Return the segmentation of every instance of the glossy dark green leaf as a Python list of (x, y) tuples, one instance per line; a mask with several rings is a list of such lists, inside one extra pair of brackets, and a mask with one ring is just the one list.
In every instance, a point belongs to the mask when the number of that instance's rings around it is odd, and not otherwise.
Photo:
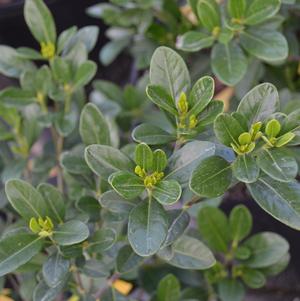
[(110, 184), (116, 192), (126, 199), (133, 199), (137, 197), (145, 190), (145, 186), (143, 181), (141, 178), (134, 174), (129, 172), (124, 171), (121, 171), (114, 173), (110, 176), (108, 180)]
[(80, 119), (79, 130), (82, 141), (87, 145), (95, 144), (110, 145), (110, 139), (109, 128), (107, 123), (103, 115), (96, 105), (92, 104), (93, 103), (88, 103), (83, 109), (81, 113)]
[(42, 268), (43, 276), (43, 277), (46, 283), (49, 287), (56, 287), (60, 282), (64, 280), (69, 272), (70, 265), (70, 261), (66, 259), (64, 259), (60, 253), (56, 252), (48, 258), (46, 262), (43, 265), (43, 270)]
[(247, 52), (256, 57), (264, 61), (271, 62), (276, 61), (280, 61), (286, 59), (288, 54), (288, 44), (286, 39), (281, 33), (274, 31), (264, 30), (260, 30), (256, 29), (252, 30), (243, 31), (240, 36), (241, 45)]
[(41, 183), (37, 188), (38, 191), (42, 196), (47, 204), (48, 210), (48, 215), (54, 222), (59, 223), (63, 222), (65, 214), (65, 201), (63, 196), (59, 190), (55, 187), (52, 185), (45, 183)]
[(285, 224), (291, 227), (296, 229), (300, 229), (300, 205), (300, 187), (299, 183), (295, 182), (290, 182), (286, 183), (277, 181), (265, 175), (259, 178), (257, 182), (249, 184), (247, 186), (251, 194), (256, 201), (264, 210), (270, 214), (275, 218)]
[(212, 123), (213, 123), (217, 116), (223, 112), (224, 110), (224, 103), (223, 101), (213, 100), (208, 105), (198, 116), (198, 122), (197, 127), (204, 127)]
[(221, 81), (225, 84), (231, 86), (235, 85), (243, 78), (247, 71), (248, 61), (242, 50), (237, 43), (233, 42), (228, 42), (230, 43), (224, 44), (218, 43), (214, 45), (211, 55), (211, 59), (212, 69), (214, 73), (218, 78)]
[(120, 249), (116, 260), (116, 268), (119, 273), (126, 273), (131, 271), (135, 269), (141, 264), (144, 259), (144, 258), (136, 254), (129, 245), (126, 245)]
[(233, 163), (232, 165), (233, 175), (240, 181), (246, 183), (251, 183), (256, 181), (259, 175), (259, 168), (254, 157), (248, 154), (243, 154), (245, 155), (239, 155)]
[(159, 203), (154, 200), (150, 201), (143, 201), (136, 206), (131, 212), (129, 217), (128, 228), (128, 238), (131, 245), (133, 249), (138, 255), (143, 256), (149, 256), (155, 254), (159, 250), (163, 243), (167, 235), (168, 227), (168, 219), (166, 213), (163, 208)]
[(150, 145), (160, 145), (168, 143), (176, 140), (176, 135), (171, 134), (154, 125), (148, 124), (142, 124), (138, 126), (133, 130), (132, 135), (133, 139), (137, 142), (143, 142)]
[(85, 150), (85, 158), (87, 163), (93, 172), (102, 177), (107, 178), (114, 172), (121, 170), (127, 170), (134, 171), (134, 166), (131, 160), (119, 150), (110, 146), (102, 145), (89, 145)]
[(222, 301), (243, 301), (245, 296), (245, 289), (243, 285), (237, 280), (233, 279), (225, 279), (218, 283), (218, 293), (221, 300)]
[(46, 6), (42, 0), (25, 0), (24, 13), (25, 20), (31, 32), (37, 41), (41, 43), (50, 42), (54, 44), (56, 40), (56, 30), (54, 21), (51, 13), (47, 6)]
[(287, 253), (289, 249), (289, 245), (287, 241), (282, 237), (276, 233), (268, 232), (262, 232), (251, 237), (242, 244), (247, 247), (251, 250), (251, 255), (248, 259), (243, 262), (246, 266), (253, 268), (262, 268), (267, 267), (274, 264), (278, 261)]
[(171, 205), (177, 202), (179, 199), (181, 195), (181, 187), (179, 183), (177, 181), (173, 180), (162, 180), (162, 181), (155, 185), (152, 192), (153, 196), (157, 201), (163, 205)]
[(91, 196), (84, 196), (77, 200), (77, 201), (75, 205), (78, 210), (84, 213), (88, 214), (90, 223), (91, 222), (96, 222), (99, 220), (100, 216), (100, 210), (101, 208), (99, 203), (98, 200)]
[(150, 81), (152, 85), (156, 85), (161, 86), (172, 96), (173, 100), (178, 100), (181, 93), (183, 92), (187, 93), (190, 87), (190, 78), (188, 70), (184, 61), (176, 52), (169, 48), (162, 46), (155, 50), (151, 60), (150, 69)]
[(87, 226), (82, 222), (78, 220), (72, 220), (56, 227), (53, 232), (53, 238), (59, 245), (66, 246), (75, 244), (81, 242), (89, 237), (89, 230)]
[(178, 279), (173, 275), (169, 274), (160, 280), (157, 290), (157, 297), (158, 301), (178, 301), (180, 296), (180, 283)]
[(232, 172), (229, 163), (224, 159), (220, 157), (216, 156), (212, 156), (201, 161), (200, 163), (193, 172), (191, 176), (189, 185), (192, 191), (198, 195), (208, 197), (216, 197), (222, 195), (226, 190), (230, 186), (232, 177)]
[(269, 149), (265, 148), (258, 153), (257, 159), (257, 163), (260, 168), (267, 174), (274, 179), (283, 182), (289, 182), (295, 178), (298, 173), (298, 165), (295, 159), (283, 150), (279, 149)]
[(88, 251), (95, 252), (99, 253), (107, 250), (111, 248), (115, 242), (117, 237), (115, 230), (114, 230), (110, 228), (103, 228), (96, 231), (91, 238), (87, 247)]
[(178, 267), (182, 269), (191, 269), (198, 270), (207, 269), (211, 267), (215, 264), (215, 259), (211, 251), (199, 240), (195, 238), (188, 236), (184, 235), (179, 239), (172, 245), (172, 258), (162, 258), (172, 265)]
[(48, 208), (46, 203), (39, 192), (35, 188), (25, 181), (16, 179), (13, 179), (6, 182), (5, 189), (6, 194), (8, 199), (10, 203), (13, 207), (24, 219), (29, 220), (33, 217), (38, 218), (40, 217), (45, 218), (48, 213)]
[(108, 277), (109, 275), (109, 270), (108, 268), (103, 262), (96, 259), (90, 259), (88, 260), (87, 260), (81, 268), (80, 267), (81, 272), (89, 277), (96, 278)]
[(208, 48), (212, 46), (214, 41), (214, 37), (201, 32), (193, 31), (188, 31), (181, 36), (177, 38), (176, 47), (181, 50), (189, 52), (194, 52), (202, 50), (200, 49)]
[(199, 231), (204, 240), (207, 242), (208, 246), (217, 251), (225, 253), (228, 249), (230, 238), (230, 229), (227, 217), (220, 209), (212, 207), (205, 207), (200, 210), (197, 218)]
[(248, 236), (251, 231), (252, 227), (252, 217), (250, 211), (243, 205), (238, 205), (233, 208), (230, 214), (229, 219), (230, 235), (232, 240), (236, 242), (238, 242)]
[(250, 126), (256, 122), (263, 121), (271, 115), (278, 110), (279, 104), (279, 96), (277, 90), (275, 86), (269, 83), (265, 83), (258, 85), (248, 92), (243, 98), (240, 103), (238, 107), (237, 112), (245, 116), (248, 121), (248, 126)]
[(10, 273), (14, 271), (21, 266), (27, 262), (41, 250), (43, 242), (43, 239), (34, 234), (24, 233), (16, 233), (6, 237), (0, 241), (0, 276)]
[(61, 282), (55, 287), (49, 287), (46, 283), (45, 281), (41, 281), (35, 288), (33, 292), (33, 301), (51, 301), (55, 299), (60, 293), (63, 289), (67, 282), (68, 278), (65, 278), (65, 280)]

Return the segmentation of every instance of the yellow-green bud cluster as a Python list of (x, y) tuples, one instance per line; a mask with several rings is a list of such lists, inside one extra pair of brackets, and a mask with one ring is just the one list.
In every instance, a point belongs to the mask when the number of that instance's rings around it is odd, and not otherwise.
[(220, 36), (221, 28), (219, 26), (215, 26), (212, 31), (212, 35), (214, 38), (218, 38), (219, 34)]
[(45, 219), (43, 219), (40, 217), (37, 219), (33, 217), (31, 218), (29, 223), (29, 227), (32, 232), (37, 234), (42, 237), (47, 237), (52, 235), (53, 230), (54, 226), (51, 219), (50, 219), (47, 215)]
[(255, 141), (261, 137), (262, 135), (261, 131), (260, 131), (262, 124), (261, 122), (257, 122), (251, 126), (251, 128), (249, 132), (245, 132), (241, 134), (238, 138), (238, 143), (234, 144), (235, 143), (231, 143), (231, 146), (236, 153), (240, 155), (252, 152), (254, 149), (256, 145)]
[(43, 42), (40, 44), (41, 48), (41, 52), (42, 56), (46, 59), (50, 59), (54, 57), (55, 55), (55, 50), (56, 52), (55, 45), (53, 43), (49, 42)]
[(164, 176), (164, 172), (160, 172), (156, 171), (148, 175), (144, 169), (142, 169), (139, 165), (135, 167), (135, 172), (139, 177), (143, 178), (145, 187), (148, 188), (153, 188)]
[(271, 119), (267, 124), (265, 130), (265, 135), (262, 136), (263, 140), (266, 142), (265, 147), (269, 148), (274, 147), (281, 147), (285, 145), (291, 141), (295, 136), (295, 134), (291, 132), (288, 132), (278, 137), (280, 133), (281, 129), (281, 125), (279, 121), (275, 119)]
[(188, 119), (187, 116), (188, 110), (189, 108), (186, 94), (183, 91), (180, 96), (177, 104), (177, 108), (179, 115), (179, 120), (178, 127), (182, 129), (187, 129), (185, 128), (191, 129), (195, 128), (197, 125), (198, 121), (195, 115), (190, 115)]

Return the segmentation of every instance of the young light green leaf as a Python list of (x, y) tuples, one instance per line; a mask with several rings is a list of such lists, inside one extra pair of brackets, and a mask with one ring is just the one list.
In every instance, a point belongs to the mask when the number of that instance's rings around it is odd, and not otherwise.
[(96, 73), (97, 69), (97, 64), (91, 61), (87, 61), (82, 64), (79, 67), (76, 71), (74, 80), (73, 84), (73, 88), (76, 89), (77, 89), (84, 86), (89, 83)]
[(249, 268), (243, 268), (242, 271), (241, 277), (244, 282), (247, 286), (251, 288), (256, 289), (263, 287), (266, 283), (266, 278), (263, 273), (257, 270)]
[(7, 106), (21, 108), (31, 104), (36, 103), (37, 100), (34, 91), (27, 91), (19, 88), (13, 87), (9, 87), (5, 89), (3, 89), (0, 93), (0, 103)]
[(107, 178), (114, 172), (121, 170), (127, 170), (134, 171), (134, 166), (131, 160), (119, 150), (110, 146), (104, 145), (89, 145), (85, 150), (85, 158), (88, 165), (91, 169), (94, 172), (98, 175)]
[(280, 33), (276, 31), (272, 31), (260, 29), (250, 30), (244, 31), (240, 34), (240, 41), (242, 46), (247, 52), (256, 57), (264, 61), (269, 62), (280, 61), (286, 59), (288, 55), (288, 45), (287, 41), (284, 36)]
[(205, 0), (201, 0), (198, 2), (197, 9), (197, 13), (201, 24), (211, 32), (213, 31), (215, 27), (220, 27), (221, 21), (221, 19), (219, 9), (217, 4), (215, 1)]
[(153, 159), (153, 154), (151, 149), (147, 144), (143, 143), (137, 145), (135, 151), (135, 163), (143, 169), (147, 170), (145, 171), (149, 171), (152, 169)]
[(243, 78), (246, 73), (248, 65), (248, 61), (242, 50), (236, 42), (231, 41), (230, 43), (224, 44), (219, 43), (215, 44), (212, 50), (211, 55), (211, 59), (212, 69), (214, 73), (218, 78), (220, 80), (225, 84), (231, 86), (235, 85)]
[(87, 145), (95, 144), (110, 145), (110, 139), (109, 128), (107, 123), (102, 113), (97, 106), (91, 103), (87, 103), (82, 110), (80, 117), (79, 130), (82, 141)]
[(25, 219), (29, 221), (33, 217), (38, 218), (40, 217), (45, 218), (48, 213), (48, 207), (45, 201), (42, 197), (40, 193), (32, 186), (28, 183), (22, 180), (17, 179), (13, 179), (6, 182), (5, 189), (6, 194), (8, 199), (10, 203), (17, 212)]
[(198, 216), (198, 226), (200, 234), (207, 243), (209, 247), (210, 247), (216, 251), (226, 253), (228, 249), (229, 245), (230, 237), (230, 230), (228, 220), (226, 216), (220, 209), (212, 207), (204, 207), (199, 211)]
[(125, 245), (119, 250), (116, 261), (116, 270), (120, 273), (126, 273), (131, 271), (135, 269), (141, 264), (144, 259), (144, 258), (136, 254), (129, 245)]
[(110, 176), (108, 180), (110, 184), (116, 192), (126, 199), (133, 199), (137, 197), (145, 190), (145, 186), (143, 180), (139, 177), (135, 175), (132, 173), (124, 171), (121, 171), (114, 173)]
[(250, 211), (243, 205), (239, 205), (234, 207), (230, 214), (229, 218), (230, 234), (232, 240), (237, 243), (249, 235), (250, 232), (252, 227), (252, 217)]
[(42, 0), (25, 0), (24, 13), (25, 20), (31, 32), (37, 41), (41, 43), (44, 42), (50, 42), (54, 44), (56, 40), (56, 30), (54, 21), (51, 13), (47, 6), (46, 6)]
[(173, 275), (169, 274), (163, 278), (159, 283), (157, 290), (157, 297), (158, 301), (178, 301), (180, 296), (180, 283), (177, 278)]
[(279, 260), (287, 253), (289, 249), (289, 245), (287, 241), (281, 236), (275, 233), (269, 232), (262, 232), (251, 237), (246, 241), (242, 244), (247, 247), (251, 250), (251, 254), (250, 258), (244, 261), (243, 264), (249, 267), (254, 268), (262, 268), (267, 267), (274, 264)]
[(208, 48), (212, 46), (215, 40), (213, 36), (210, 36), (204, 33), (196, 31), (189, 31), (180, 36), (177, 38), (176, 47), (181, 50), (188, 52), (196, 52), (202, 50), (200, 49)]
[(188, 93), (190, 86), (190, 78), (188, 70), (186, 65), (184, 61), (176, 52), (169, 48), (162, 46), (155, 50), (151, 60), (150, 69), (150, 81), (152, 85), (162, 86), (172, 97), (174, 101), (178, 100), (182, 92)]
[(168, 219), (166, 213), (163, 208), (159, 203), (154, 200), (148, 200), (140, 203), (132, 210), (129, 217), (128, 228), (128, 238), (131, 245), (133, 249), (138, 255), (143, 256), (149, 256), (155, 254), (159, 250), (163, 243), (166, 237), (168, 229)]
[(66, 84), (70, 82), (72, 78), (72, 72), (71, 65), (68, 60), (58, 56), (55, 56), (50, 62), (51, 70), (54, 78), (61, 83)]
[(198, 195), (208, 197), (216, 197), (221, 195), (227, 190), (231, 183), (232, 173), (230, 168), (230, 164), (224, 159), (220, 157), (216, 156), (212, 156), (201, 161), (192, 174), (189, 185), (191, 190)]
[(46, 283), (49, 287), (55, 287), (62, 281), (66, 278), (68, 273), (69, 273), (70, 261), (66, 259), (64, 259), (60, 253), (56, 252), (48, 258), (46, 262), (43, 265), (43, 270), (42, 268), (43, 276), (43, 277)]
[(253, 0), (248, 7), (246, 12), (245, 19), (245, 24), (249, 25), (253, 25), (258, 24), (274, 16), (279, 10), (281, 5), (280, 0), (266, 0), (262, 1), (258, 0)]
[(199, 240), (190, 236), (184, 235), (175, 242), (172, 246), (172, 258), (165, 258), (161, 256), (161, 258), (165, 260), (170, 264), (174, 266), (178, 267), (182, 269), (189, 269), (198, 270), (207, 269), (213, 266), (216, 262), (214, 257), (211, 251)]
[(6, 237), (0, 241), (0, 276), (10, 273), (14, 271), (21, 266), (27, 262), (41, 250), (43, 242), (41, 238), (36, 235), (25, 233), (16, 233)]
[(160, 149), (158, 149), (153, 152), (153, 169), (154, 171), (163, 172), (166, 167), (168, 162), (167, 161), (166, 153), (162, 150)]
[(65, 213), (65, 201), (63, 196), (59, 190), (52, 185), (45, 183), (41, 183), (37, 188), (38, 191), (42, 196), (47, 204), (48, 210), (48, 215), (54, 222), (58, 223), (62, 223), (64, 219)]
[(263, 174), (256, 182), (247, 185), (248, 189), (255, 200), (263, 209), (275, 218), (285, 224), (295, 229), (300, 230), (300, 187), (299, 183), (291, 181), (286, 183), (277, 181)]
[(240, 103), (238, 107), (237, 112), (241, 114), (246, 118), (248, 122), (248, 126), (250, 126), (256, 122), (263, 121), (275, 112), (276, 112), (279, 106), (279, 96), (277, 90), (275, 86), (269, 83), (264, 83), (259, 85), (258, 85), (248, 92), (243, 98)]
[(227, 3), (227, 8), (229, 13), (232, 18), (240, 19), (245, 16), (244, 15), (246, 10), (247, 3), (246, 0), (229, 0)]
[(153, 196), (157, 201), (163, 205), (171, 205), (177, 202), (179, 199), (181, 195), (181, 187), (179, 183), (177, 181), (173, 180), (162, 180), (162, 181), (155, 185), (153, 189)]
[(295, 159), (291, 156), (281, 149), (269, 149), (265, 148), (258, 153), (257, 158), (257, 163), (260, 168), (267, 174), (274, 179), (283, 182), (289, 182), (293, 180), (296, 176), (298, 172), (298, 165)]
[(259, 168), (254, 157), (248, 154), (243, 154), (245, 155), (239, 155), (233, 163), (232, 165), (233, 175), (240, 181), (246, 183), (252, 183), (256, 181), (259, 175)]
[(57, 226), (53, 232), (53, 238), (59, 245), (64, 246), (72, 245), (81, 242), (89, 237), (89, 230), (87, 226), (82, 222), (78, 220), (71, 220), (61, 225)]

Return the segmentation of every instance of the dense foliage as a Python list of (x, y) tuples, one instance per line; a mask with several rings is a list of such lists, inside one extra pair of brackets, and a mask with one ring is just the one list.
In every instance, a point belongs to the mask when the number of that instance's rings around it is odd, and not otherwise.
[[(0, 91), (1, 206), (0, 279), (3, 296), (8, 286), (13, 288), (13, 297), (19, 300), (48, 301), (52, 300), (89, 301), (130, 300), (175, 301), (243, 301), (247, 288), (258, 289), (265, 285), (268, 277), (275, 276), (284, 270), (290, 261), (289, 244), (285, 238), (274, 232), (252, 233), (253, 216), (244, 204), (237, 205), (226, 215), (219, 207), (224, 195), (230, 195), (231, 190), (242, 183), (250, 202), (256, 202), (262, 209), (287, 226), (300, 231), (300, 185), (297, 181), (300, 137), (300, 109), (294, 92), (299, 86), (299, 70), (295, 70), (294, 54), (288, 48), (296, 38), (297, 26), (289, 25), (289, 34), (283, 36), (281, 25), (285, 17), (292, 21), (286, 10), (287, 5), (297, 9), (299, 5), (277, 0), (241, 0), (237, 1), (191, 0), (188, 14), (173, 1), (147, 0), (126, 1), (115, 0), (89, 8), (88, 13), (102, 18), (111, 26), (106, 33), (112, 40), (101, 49), (100, 60), (108, 65), (126, 47), (132, 52), (135, 68), (150, 68), (137, 81), (122, 87), (105, 80), (95, 80), (87, 104), (86, 87), (96, 75), (97, 65), (87, 58), (97, 41), (98, 27), (90, 26), (79, 29), (74, 26), (57, 34), (52, 14), (42, 0), (25, 0), (24, 18), (40, 49), (0, 47), (0, 73), (19, 80), (19, 84)], [(211, 73), (192, 72), (175, 48), (189, 52), (211, 47)], [(228, 85), (236, 85), (230, 113), (224, 107), (224, 101), (216, 99), (215, 83), (218, 79)], [(257, 84), (262, 76), (275, 82), (285, 83), (291, 90), (279, 93), (275, 85), (268, 82)], [(284, 70), (285, 78), (275, 77), (276, 69)], [(183, 53), (188, 62), (195, 62)], [(265, 69), (255, 76), (259, 68)], [(288, 56), (293, 60), (284, 62)]]

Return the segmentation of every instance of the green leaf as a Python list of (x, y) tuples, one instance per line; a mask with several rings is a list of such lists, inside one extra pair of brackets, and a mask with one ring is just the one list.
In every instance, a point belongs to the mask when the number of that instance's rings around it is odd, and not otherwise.
[(110, 145), (110, 139), (109, 128), (107, 123), (102, 113), (97, 106), (91, 103), (89, 103), (84, 106), (81, 113), (80, 118), (79, 130), (82, 141), (87, 145), (95, 144)]
[(159, 149), (158, 149), (153, 152), (153, 162), (152, 167), (154, 171), (163, 172), (166, 167), (168, 162), (167, 161), (166, 153), (163, 150)]
[(17, 179), (13, 179), (6, 182), (5, 189), (6, 194), (8, 199), (10, 203), (13, 207), (24, 219), (29, 220), (33, 217), (38, 218), (40, 217), (45, 218), (48, 213), (48, 208), (46, 203), (39, 192), (32, 186), (28, 183), (22, 180)]
[(256, 181), (259, 175), (259, 168), (254, 157), (248, 154), (243, 154), (245, 155), (239, 155), (233, 163), (232, 165), (233, 175), (240, 181), (246, 183), (252, 183)]
[(228, 249), (230, 238), (230, 230), (228, 220), (226, 216), (220, 209), (212, 207), (204, 207), (199, 211), (198, 216), (198, 226), (200, 234), (210, 247), (216, 251), (226, 253)]
[(237, 43), (233, 42), (228, 42), (230, 43), (224, 44), (218, 43), (214, 45), (211, 55), (211, 61), (213, 73), (217, 76), (220, 81), (227, 85), (232, 86), (236, 85), (244, 76), (246, 73), (248, 65), (248, 61), (242, 50)]
[(108, 180), (110, 184), (116, 192), (126, 199), (133, 199), (137, 197), (145, 190), (145, 186), (143, 180), (139, 177), (135, 175), (132, 173), (124, 171), (121, 171), (114, 173), (110, 176)]
[(198, 120), (199, 119), (197, 127), (204, 127), (212, 123), (213, 123), (217, 116), (223, 112), (224, 110), (224, 102), (222, 101), (216, 100), (212, 100), (208, 105), (198, 116)]
[(258, 85), (248, 92), (243, 98), (240, 103), (238, 107), (237, 112), (244, 116), (248, 121), (248, 126), (250, 126), (256, 122), (263, 121), (279, 109), (279, 96), (277, 90), (275, 86), (269, 83), (264, 83), (259, 85)]
[(57, 226), (53, 232), (53, 238), (58, 244), (63, 246), (72, 245), (81, 242), (89, 237), (89, 230), (87, 226), (85, 224), (78, 220), (71, 220), (61, 225)]
[(110, 146), (102, 145), (89, 145), (85, 150), (85, 158), (88, 165), (94, 173), (105, 178), (107, 178), (114, 172), (122, 170), (134, 170), (134, 166), (131, 160), (119, 150)]
[(90, 252), (93, 252), (100, 253), (109, 249), (113, 246), (117, 238), (117, 236), (115, 230), (110, 228), (103, 228), (98, 230), (97, 230), (89, 241), (87, 248)]
[(221, 21), (219, 9), (217, 4), (215, 1), (205, 0), (201, 0), (198, 2), (197, 9), (197, 13), (200, 21), (202, 25), (210, 31), (212, 31), (216, 27), (220, 27)]
[(65, 59), (61, 57), (55, 56), (50, 62), (50, 64), (53, 76), (58, 82), (66, 84), (70, 82), (72, 78), (72, 73), (71, 64)]
[(124, 245), (119, 251), (116, 260), (116, 270), (120, 273), (127, 273), (135, 269), (141, 264), (144, 259), (144, 258), (136, 254), (129, 245)]
[(251, 250), (251, 255), (249, 259), (243, 261), (243, 264), (249, 267), (254, 268), (262, 268), (267, 267), (274, 264), (278, 261), (287, 253), (289, 249), (289, 245), (287, 241), (282, 237), (276, 233), (268, 232), (264, 232), (255, 235), (251, 237), (242, 244), (247, 247)]
[(169, 220), (169, 226), (167, 235), (166, 239), (164, 243), (164, 246), (168, 246), (172, 244), (174, 242), (182, 235), (189, 225), (190, 221), (190, 216), (185, 210), (181, 210), (177, 209), (179, 210), (171, 210), (167, 211), (168, 216)]
[(48, 215), (54, 222), (59, 223), (63, 222), (65, 214), (65, 201), (63, 196), (59, 190), (55, 187), (52, 185), (45, 183), (41, 183), (37, 188), (38, 192), (41, 194), (47, 205), (48, 209)]
[(130, 39), (126, 38), (122, 39), (119, 39), (111, 41), (105, 44), (101, 49), (99, 57), (101, 63), (105, 66), (107, 66), (113, 62), (116, 58), (130, 43)]
[(245, 13), (247, 4), (246, 0), (229, 0), (227, 4), (227, 8), (229, 13), (231, 17), (239, 19), (243, 17)]
[(232, 240), (236, 242), (238, 242), (242, 240), (250, 234), (252, 227), (252, 217), (250, 211), (243, 205), (239, 205), (234, 207), (230, 214), (229, 218), (230, 234)]
[(52, 15), (50, 11), (47, 7), (42, 0), (25, 0), (24, 13), (25, 20), (31, 32), (35, 38), (39, 42), (50, 42), (55, 44), (56, 38), (56, 30), (54, 21)]
[(275, 276), (279, 274), (284, 271), (287, 267), (289, 263), (291, 256), (289, 253), (286, 253), (282, 258), (272, 265), (269, 266), (265, 268), (259, 269), (267, 276)]
[(146, 89), (146, 92), (151, 101), (161, 108), (175, 116), (179, 115), (178, 114), (175, 104), (171, 96), (164, 88), (164, 87), (156, 85), (148, 85)]
[(89, 222), (96, 222), (99, 220), (100, 216), (100, 212), (101, 208), (99, 203), (97, 199), (91, 196), (85, 195), (76, 201), (75, 207), (81, 212), (88, 214), (89, 218)]
[(34, 256), (39, 252), (42, 247), (43, 241), (41, 238), (36, 235), (25, 233), (17, 233), (8, 236), (0, 241), (0, 276), (10, 273), (14, 271), (21, 266), (30, 260)]
[(75, 26), (73, 26), (61, 32), (58, 38), (57, 45), (57, 53), (59, 54), (64, 50), (65, 46), (69, 43), (76, 33), (77, 31), (77, 27)]
[(222, 301), (243, 301), (245, 296), (245, 289), (243, 285), (238, 281), (234, 279), (224, 279), (218, 283), (218, 292), (219, 296)]
[(162, 206), (157, 202), (153, 200), (148, 200), (140, 203), (132, 210), (129, 217), (128, 228), (128, 238), (131, 245), (133, 249), (138, 255), (143, 256), (149, 256), (155, 254), (159, 250), (163, 243), (166, 237), (168, 229), (168, 219), (166, 214)]
[(70, 261), (66, 259), (64, 259), (60, 253), (56, 252), (57, 253), (52, 254), (43, 265), (43, 270), (42, 268), (43, 276), (43, 277), (46, 283), (49, 287), (55, 287), (62, 281), (66, 278), (69, 271), (70, 265)]
[(142, 143), (138, 145), (137, 144), (135, 151), (135, 163), (141, 167), (141, 168), (147, 170), (145, 171), (149, 171), (152, 169), (153, 161), (153, 154), (151, 149), (147, 144), (143, 143)]
[(260, 151), (257, 156), (257, 163), (260, 168), (267, 174), (274, 179), (283, 182), (289, 182), (297, 176), (298, 172), (298, 165), (296, 160), (285, 152), (284, 150), (280, 149), (269, 149), (265, 148)]
[(201, 161), (200, 163), (193, 172), (191, 176), (189, 185), (191, 190), (198, 195), (208, 197), (216, 197), (221, 195), (227, 190), (231, 183), (232, 173), (230, 168), (230, 164), (224, 159), (220, 157), (216, 156), (212, 156)]
[(95, 62), (91, 61), (87, 61), (83, 63), (82, 63), (76, 71), (75, 74), (75, 76), (73, 84), (73, 88), (76, 89), (77, 89), (84, 86), (89, 83), (94, 76), (95, 76), (97, 69), (97, 65)]
[(150, 81), (152, 85), (162, 86), (172, 97), (174, 101), (178, 100), (182, 92), (188, 93), (190, 86), (190, 78), (188, 70), (184, 61), (176, 52), (169, 48), (162, 46), (155, 50), (151, 60), (150, 69)]
[(288, 44), (286, 39), (281, 33), (274, 31), (256, 29), (250, 30), (241, 32), (240, 37), (240, 41), (242, 46), (247, 52), (256, 57), (264, 61), (269, 62), (280, 61), (286, 59), (288, 55)]
[(157, 201), (163, 205), (171, 205), (177, 202), (179, 199), (181, 195), (181, 187), (179, 183), (177, 181), (173, 180), (163, 180), (154, 186), (153, 191), (153, 196)]
[(246, 25), (253, 25), (258, 24), (274, 16), (279, 10), (281, 5), (280, 0), (267, 0), (263, 1), (257, 0), (253, 0), (247, 9), (244, 21)]
[(87, 259), (84, 264), (80, 269), (82, 273), (89, 277), (94, 278), (105, 278), (109, 276), (109, 271), (107, 265), (105, 265), (102, 261), (95, 259)]
[(195, 31), (189, 31), (180, 36), (177, 38), (176, 47), (181, 50), (189, 52), (196, 52), (201, 50), (205, 48), (208, 48), (212, 46), (214, 42), (214, 37), (201, 32)]
[(189, 102), (191, 106), (191, 108), (188, 114), (197, 116), (200, 113), (206, 108), (211, 101), (214, 94), (214, 81), (212, 77), (208, 76), (204, 76), (199, 79), (194, 85), (189, 96)]
[(40, 52), (37, 51), (31, 48), (25, 47), (20, 47), (16, 49), (19, 56), (25, 59), (32, 60), (42, 60), (44, 59)]
[(24, 107), (31, 104), (36, 103), (37, 99), (35, 94), (33, 91), (29, 91), (23, 90), (19, 88), (13, 87), (8, 87), (0, 92), (0, 102), (5, 105), (7, 106), (14, 107)]
[(184, 235), (179, 239), (172, 245), (172, 259), (161, 257), (164, 259), (170, 264), (179, 268), (184, 269), (189, 269), (198, 270), (207, 269), (213, 266), (216, 262), (214, 257), (211, 251), (199, 240), (195, 238)]
[(0, 61), (0, 73), (4, 74), (6, 76), (15, 78), (19, 78), (22, 73), (26, 71), (32, 70), (36, 70), (34, 64), (27, 60), (20, 57), (16, 50), (13, 48), (8, 46), (0, 45), (0, 50), (1, 54)]
[(65, 280), (61, 282), (55, 287), (50, 288), (46, 283), (45, 281), (41, 281), (35, 288), (33, 292), (33, 301), (51, 301), (56, 299), (57, 297), (61, 292), (66, 284), (66, 283), (68, 280), (68, 278), (65, 278)]
[(256, 201), (264, 210), (270, 214), (275, 218), (285, 224), (295, 229), (300, 230), (300, 184), (296, 182), (288, 182), (286, 183), (277, 181), (265, 175), (260, 177), (255, 183), (247, 184), (247, 186), (251, 194)]
[(148, 124), (141, 124), (134, 129), (132, 133), (132, 136), (135, 141), (140, 143), (143, 142), (150, 145), (156, 145), (165, 144), (176, 140), (176, 135), (173, 135), (165, 131), (154, 125)]
[(251, 288), (256, 289), (263, 287), (266, 283), (266, 278), (263, 273), (257, 270), (252, 269), (248, 268), (243, 268), (241, 277), (244, 282), (247, 286)]
[(178, 301), (180, 296), (180, 283), (177, 278), (173, 275), (169, 274), (163, 278), (159, 283), (157, 290), (157, 297), (158, 301)]

